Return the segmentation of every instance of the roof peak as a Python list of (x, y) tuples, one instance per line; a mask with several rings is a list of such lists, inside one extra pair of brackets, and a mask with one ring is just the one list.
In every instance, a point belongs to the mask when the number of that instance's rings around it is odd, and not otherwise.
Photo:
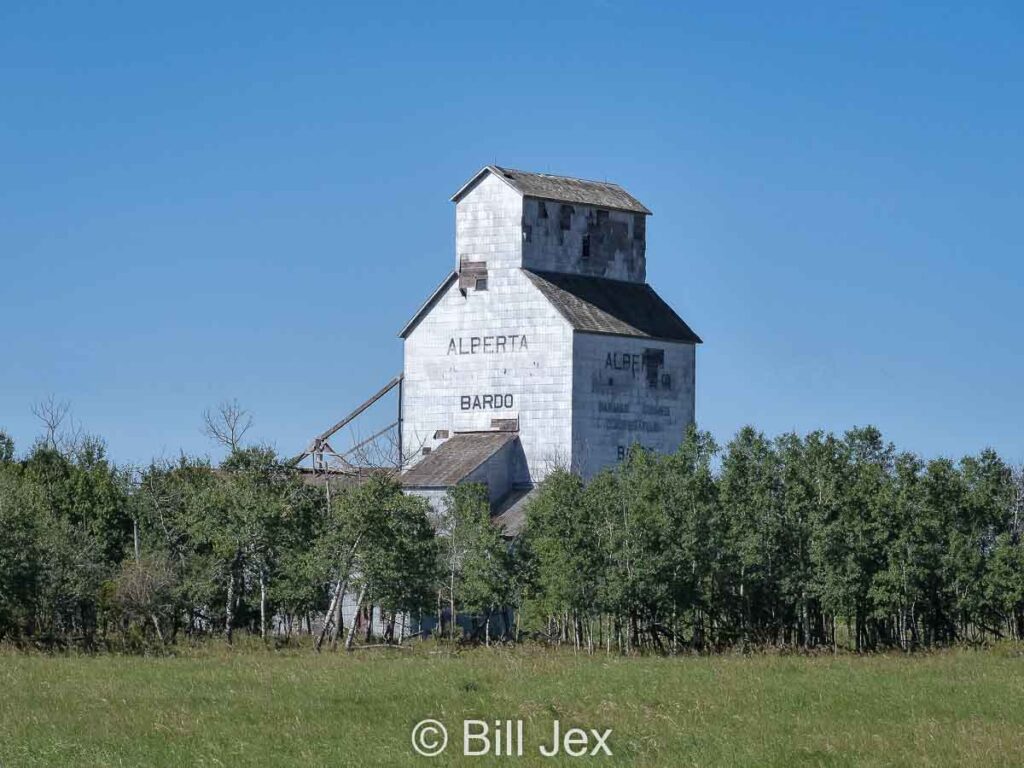
[(489, 165), (488, 168), (501, 172), (515, 175), (544, 177), (558, 180), (573, 181), (588, 184), (596, 184), (616, 187), (623, 190), (623, 187), (617, 183), (606, 180), (587, 179), (580, 177), (536, 171), (528, 171), (495, 165)]
[(492, 174), (524, 196), (621, 210), (648, 215), (652, 212), (622, 187), (614, 182), (590, 180), (547, 173), (523, 171), (493, 164), (485, 166), (470, 178), (450, 199), (457, 203), (486, 174)]

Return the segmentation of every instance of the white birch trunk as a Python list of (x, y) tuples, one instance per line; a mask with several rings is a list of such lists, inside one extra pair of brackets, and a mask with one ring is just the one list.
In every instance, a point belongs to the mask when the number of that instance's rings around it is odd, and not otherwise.
[(226, 608), (225, 631), (225, 636), (228, 643), (232, 644), (233, 624), (234, 585), (235, 577), (233, 566), (229, 574), (227, 590)]
[[(345, 651), (351, 651), (354, 641), (355, 631), (357, 622), (354, 619), (351, 625), (350, 625), (345, 644)], [(358, 616), (366, 590), (365, 584), (360, 589), (356, 603), (356, 615)]]
[(261, 637), (265, 642), (266, 638), (266, 575), (265, 571), (262, 567), (260, 570), (260, 627)]

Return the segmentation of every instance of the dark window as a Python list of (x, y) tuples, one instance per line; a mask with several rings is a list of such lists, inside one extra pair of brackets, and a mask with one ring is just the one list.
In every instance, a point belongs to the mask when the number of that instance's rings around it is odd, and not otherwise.
[(538, 201), (538, 219), (547, 219), (548, 215), (545, 201)]
[(480, 291), (487, 290), (487, 277), (477, 277), (475, 283), (475, 290)]
[(528, 225), (523, 225), (523, 238), (525, 242), (532, 242), (532, 226)]
[(565, 204), (560, 205), (560, 230), (567, 231), (571, 229), (571, 219), (574, 212), (573, 206)]
[(600, 226), (606, 223), (608, 219), (609, 213), (607, 210), (602, 210), (598, 209), (596, 213), (597, 224)]
[(658, 349), (645, 349), (643, 355), (643, 363), (649, 388), (657, 388), (660, 371), (664, 364), (664, 350)]
[(639, 242), (645, 240), (646, 232), (646, 216), (643, 214), (634, 214), (633, 240)]
[(590, 234), (584, 234), (582, 238), (582, 243), (581, 258), (584, 260), (589, 260), (590, 256)]

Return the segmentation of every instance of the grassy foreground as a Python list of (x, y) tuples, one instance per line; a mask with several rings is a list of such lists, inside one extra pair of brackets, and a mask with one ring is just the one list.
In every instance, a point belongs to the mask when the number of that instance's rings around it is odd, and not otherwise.
[[(28, 766), (124, 766), (587, 765), (699, 766), (900, 765), (1024, 765), (1024, 658), (1018, 651), (954, 652), (918, 657), (847, 657), (589, 658), (536, 650), (475, 650), (454, 655), (438, 649), (314, 655), (309, 651), (229, 651), (211, 647), (174, 658), (39, 656), (0, 652), (0, 764), (5, 768)], [(525, 720), (526, 746), (523, 758), (460, 757), (462, 718)], [(548, 739), (554, 718), (567, 727), (610, 728), (613, 757), (540, 758), (536, 745)], [(415, 723), (429, 716), (447, 724), (452, 736), (445, 755), (430, 759), (414, 754), (409, 736)]]

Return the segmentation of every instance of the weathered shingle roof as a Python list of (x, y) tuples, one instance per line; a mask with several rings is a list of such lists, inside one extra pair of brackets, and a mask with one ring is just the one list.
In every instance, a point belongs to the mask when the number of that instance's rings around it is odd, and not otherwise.
[(402, 483), (406, 486), (425, 488), (447, 488), (458, 484), (508, 443), (518, 438), (516, 432), (494, 431), (485, 432), (457, 433), (421, 460), (413, 467), (402, 475)]
[(700, 337), (646, 284), (570, 274), (522, 270), (551, 303), (578, 331), (650, 338), (691, 343), (701, 343)]
[(453, 201), (458, 201), (464, 192), (484, 173), (493, 173), (524, 195), (537, 198), (590, 205), (648, 214), (652, 212), (619, 185), (606, 181), (602, 182), (548, 174), (522, 171), (491, 165), (482, 169), (453, 196)]
[(526, 509), (531, 500), (535, 497), (538, 491), (538, 486), (527, 486), (529, 487), (514, 488), (499, 504), (491, 522), (500, 528), (503, 536), (510, 538), (514, 538), (520, 534), (525, 527), (526, 517)]

